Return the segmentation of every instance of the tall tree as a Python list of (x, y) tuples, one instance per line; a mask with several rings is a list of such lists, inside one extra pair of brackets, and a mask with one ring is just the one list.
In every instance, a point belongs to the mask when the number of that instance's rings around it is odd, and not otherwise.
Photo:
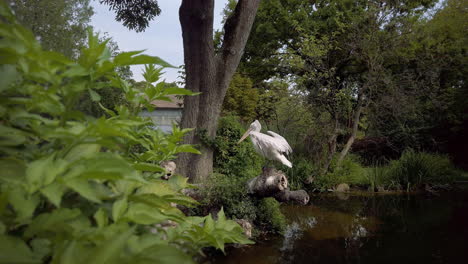
[[(200, 144), (201, 155), (187, 154), (180, 155), (178, 162), (179, 172), (195, 181), (203, 180), (213, 172), (213, 150), (202, 142), (200, 134), (203, 134), (211, 138), (215, 136), (217, 124), (224, 97), (243, 53), (258, 7), (260, 0), (239, 0), (230, 16), (225, 20), (223, 41), (220, 48), (216, 51), (214, 45), (213, 23), (214, 11), (214, 0), (183, 0), (179, 12), (179, 16), (182, 30), (186, 81), (186, 88), (194, 92), (200, 92), (200, 96), (188, 97), (184, 98), (184, 107), (181, 125), (184, 128), (197, 128), (185, 136), (185, 143)], [(145, 27), (148, 19), (138, 20), (145, 6), (138, 5), (138, 1), (105, 0), (104, 2), (111, 5), (118, 13), (130, 5), (132, 9), (127, 8), (128, 12), (119, 17), (126, 25), (141, 25)], [(144, 0), (145, 4), (149, 3), (157, 7), (157, 0)], [(125, 3), (120, 5), (114, 3)]]
[(86, 39), (86, 29), (93, 13), (93, 9), (89, 4), (91, 0), (43, 0), (39, 1), (35, 0), (7, 0), (14, 11), (17, 18), (20, 23), (31, 30), (39, 41), (44, 49), (60, 52), (70, 58), (77, 59), (80, 49), (84, 46)]

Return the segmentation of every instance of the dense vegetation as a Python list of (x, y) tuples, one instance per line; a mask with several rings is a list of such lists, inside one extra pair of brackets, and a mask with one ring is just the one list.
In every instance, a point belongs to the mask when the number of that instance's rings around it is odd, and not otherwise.
[[(229, 93), (224, 102), (224, 109), (245, 119), (253, 115), (245, 109), (255, 109), (255, 117), (263, 122), (267, 129), (277, 131), (291, 143), (295, 152), (293, 158), (295, 166), (289, 173), (294, 185), (297, 177), (314, 179), (317, 184), (329, 180), (327, 176), (346, 174), (343, 170), (356, 162), (359, 167), (377, 164), (386, 165), (392, 160), (397, 159), (406, 151), (411, 149), (417, 152), (438, 153), (455, 162), (458, 167), (467, 169), (466, 150), (467, 107), (468, 95), (466, 82), (468, 38), (464, 32), (467, 25), (466, 1), (450, 0), (437, 4), (433, 1), (287, 1), (263, 1), (260, 6), (244, 56), (238, 71), (244, 84), (249, 79), (253, 85), (244, 87), (244, 92), (238, 88)], [(237, 97), (250, 104), (241, 111), (235, 109)], [(257, 89), (258, 96), (246, 101), (253, 89)], [(231, 86), (241, 87), (240, 79), (234, 79)], [(233, 5), (228, 5), (225, 14), (231, 14)], [(347, 157), (353, 151), (357, 156)], [(359, 171), (356, 166), (350, 170)]]
[[(196, 94), (182, 88), (170, 87), (159, 81), (159, 69), (154, 66), (172, 67), (159, 58), (140, 54), (142, 52), (124, 52), (112, 57), (106, 41), (102, 42), (89, 30), (87, 42), (76, 62), (66, 58), (63, 54), (43, 50), (33, 34), (19, 24), (5, 3), (0, 3), (0, 80), (1, 105), (0, 138), (0, 165), (2, 172), (0, 179), (0, 263), (79, 263), (85, 261), (91, 263), (192, 263), (203, 247), (213, 247), (224, 250), (224, 243), (251, 243), (244, 237), (242, 228), (236, 222), (226, 219), (222, 209), (214, 221), (211, 215), (186, 217), (175, 205), (192, 207), (198, 203), (181, 193), (182, 189), (191, 187), (185, 177), (177, 176), (167, 181), (159, 179), (164, 170), (159, 166), (160, 162), (172, 159), (180, 152), (200, 153), (193, 146), (181, 144), (181, 139), (189, 130), (175, 127), (170, 135), (151, 128), (152, 121), (138, 116), (141, 107), (152, 109), (150, 102), (157, 99), (168, 100), (167, 95), (181, 95), (192, 96)], [(143, 93), (120, 76), (116, 68), (139, 64), (148, 64), (144, 75), (146, 88)], [(121, 90), (127, 104), (108, 109), (99, 103), (103, 95), (100, 90), (108, 87)], [(103, 109), (105, 113), (96, 118), (75, 109), (83, 93), (88, 93), (91, 99)]]
[[(224, 243), (251, 243), (243, 236), (241, 227), (227, 218), (248, 220), (261, 230), (281, 233), (286, 225), (278, 201), (271, 198), (258, 199), (247, 194), (245, 185), (248, 180), (259, 175), (266, 161), (254, 151), (251, 142), (237, 143), (249, 123), (258, 118), (266, 130), (273, 130), (284, 136), (293, 148), (291, 169), (274, 164), (287, 174), (290, 188), (318, 192), (331, 190), (341, 183), (368, 190), (416, 190), (428, 185), (453, 183), (467, 167), (467, 84), (467, 1), (449, 0), (438, 3), (433, 0), (375, 1), (333, 0), (322, 1), (282, 0), (262, 1), (240, 66), (229, 83), (232, 68), (225, 65), (204, 69), (194, 60), (185, 79), (191, 91), (160, 81), (162, 67), (172, 67), (157, 57), (143, 55), (139, 52), (120, 52), (116, 43), (85, 30), (92, 12), (88, 0), (58, 1), (24, 1), (8, 0), (18, 18), (14, 18), (5, 4), (0, 3), (0, 131), (0, 192), (0, 263), (74, 263), (84, 261), (100, 263), (191, 263), (205, 246), (224, 250)], [(193, 130), (174, 127), (170, 135), (151, 129), (151, 121), (138, 116), (142, 108), (152, 109), (151, 100), (169, 100), (168, 95), (186, 96), (191, 103), (201, 125)], [(192, 160), (212, 159), (213, 175), (192, 175), (192, 179), (202, 179), (198, 202), (184, 195), (182, 189), (195, 188), (184, 177), (176, 176), (167, 181), (159, 179), (163, 172), (160, 162), (174, 159), (181, 153), (201, 154), (196, 148), (204, 149), (203, 157)], [(133, 1), (100, 1), (110, 5), (127, 27), (143, 31), (160, 11), (156, 0), (147, 0), (145, 5), (128, 5)], [(212, 57), (231, 54), (223, 51), (225, 31), (216, 33), (213, 48), (206, 54)], [(129, 65), (146, 64), (143, 82), (132, 81)], [(226, 6), (224, 20), (235, 16), (236, 0)], [(186, 43), (187, 58), (195, 54), (197, 37)], [(216, 72), (224, 88), (219, 88), (207, 72)], [(216, 109), (207, 101), (222, 97), (217, 89), (227, 92), (223, 100), (216, 101)], [(181, 143), (188, 134), (199, 144), (195, 146)], [(149, 15), (141, 19), (131, 16), (134, 11)], [(49, 9), (53, 21), (41, 16)], [(195, 24), (187, 20), (184, 25), (187, 31)], [(199, 172), (199, 165), (182, 169)], [(211, 88), (196, 86), (209, 81)], [(206, 10), (197, 1), (202, 15)], [(191, 1), (184, 1), (186, 12)]]

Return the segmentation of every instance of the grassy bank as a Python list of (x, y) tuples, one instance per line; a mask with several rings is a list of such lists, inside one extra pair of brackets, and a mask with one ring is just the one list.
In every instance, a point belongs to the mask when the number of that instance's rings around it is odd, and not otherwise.
[(341, 183), (346, 183), (352, 186), (362, 188), (374, 190), (379, 187), (388, 190), (413, 190), (425, 184), (451, 184), (457, 180), (468, 179), (462, 171), (456, 169), (448, 157), (444, 155), (409, 150), (404, 152), (400, 158), (386, 163), (387, 164), (376, 163), (372, 166), (366, 167), (362, 166), (357, 156), (349, 155), (342, 163), (339, 168), (332, 164), (331, 171), (324, 175), (319, 175), (317, 169), (305, 159), (298, 159), (295, 163), (295, 168), (287, 171), (289, 179), (293, 182), (295, 188), (304, 188), (310, 191), (325, 191), (332, 188)]

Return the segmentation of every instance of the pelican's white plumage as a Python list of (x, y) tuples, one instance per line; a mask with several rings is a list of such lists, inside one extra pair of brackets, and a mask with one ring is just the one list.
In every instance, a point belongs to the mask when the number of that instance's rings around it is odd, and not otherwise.
[(266, 132), (270, 135), (260, 133), (261, 125), (259, 121), (255, 120), (239, 141), (239, 143), (243, 141), (247, 136), (250, 136), (254, 147), (257, 152), (264, 157), (270, 160), (276, 160), (289, 167), (292, 168), (292, 163), (286, 158), (284, 154), (292, 153), (292, 149), (288, 143), (283, 137), (276, 133), (271, 131)]

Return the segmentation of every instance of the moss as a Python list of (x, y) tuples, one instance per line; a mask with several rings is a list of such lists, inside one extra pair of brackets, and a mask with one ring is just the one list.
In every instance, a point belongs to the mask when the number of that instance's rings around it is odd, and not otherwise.
[(280, 203), (273, 198), (265, 198), (259, 201), (257, 207), (258, 211), (257, 212), (257, 218), (255, 222), (266, 230), (268, 230), (279, 233), (283, 232), (286, 226), (286, 220), (284, 215), (280, 209)]

